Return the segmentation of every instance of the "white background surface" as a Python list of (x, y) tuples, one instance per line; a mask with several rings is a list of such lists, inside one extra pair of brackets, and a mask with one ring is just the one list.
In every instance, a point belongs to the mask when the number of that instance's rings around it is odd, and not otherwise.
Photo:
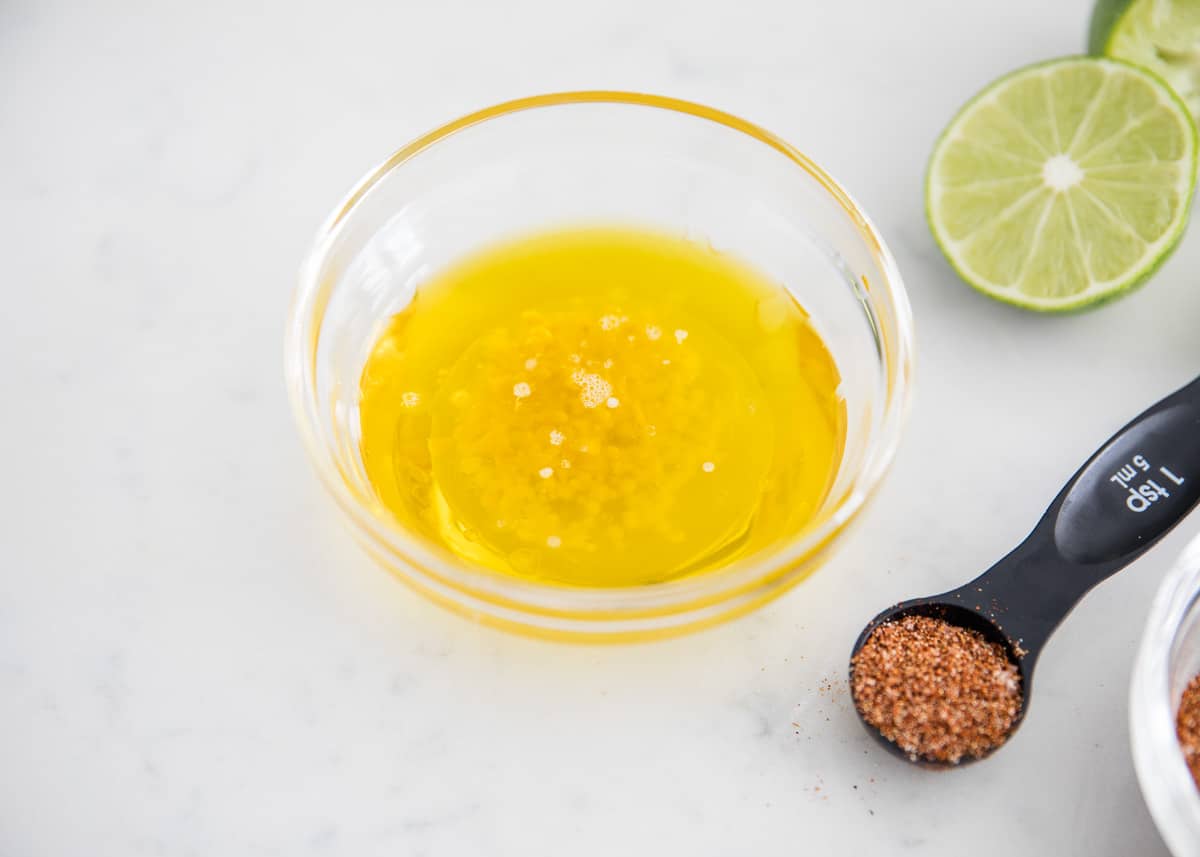
[[(907, 767), (868, 742), (843, 693), (819, 693), (823, 680), (842, 680), (848, 648), (865, 619), (891, 601), (956, 586), (1020, 541), (1073, 469), (1128, 417), (1200, 372), (1200, 234), (1193, 233), (1148, 288), (1118, 304), (1074, 318), (1038, 318), (988, 302), (959, 284), (935, 249), (922, 218), (922, 171), (933, 139), (957, 106), (990, 79), (1027, 62), (1082, 49), (1087, 0), (808, 2), (802, 0), (417, 3), (76, 3), (0, 0), (0, 379), (0, 856), (17, 857), (176, 855), (796, 855), (800, 854), (1163, 855), (1136, 784), (1128, 751), (1126, 691), (1133, 652), (1153, 589), (1199, 521), (1187, 523), (1148, 557), (1090, 595), (1043, 655), (1032, 713), (1010, 746), (986, 763), (942, 776)], [(916, 409), (892, 476), (849, 545), (816, 578), (758, 614), (702, 634), (647, 647), (579, 648), (528, 641), (475, 626), (424, 602), (373, 566), (353, 544), (302, 455), (282, 389), (281, 334), (295, 270), (319, 221), (360, 174), (409, 137), (473, 108), (535, 92), (587, 86), (657, 91), (711, 103), (762, 123), (807, 151), (850, 188), (889, 239), (911, 291), (920, 339)]]

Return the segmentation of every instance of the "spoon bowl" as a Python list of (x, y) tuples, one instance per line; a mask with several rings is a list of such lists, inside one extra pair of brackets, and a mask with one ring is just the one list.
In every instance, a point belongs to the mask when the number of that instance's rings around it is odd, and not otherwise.
[(909, 616), (923, 616), (979, 633), (987, 641), (1001, 646), (1009, 660), (1017, 669), (1020, 677), (1021, 705), (1004, 742), (981, 755), (963, 757), (959, 762), (953, 763), (910, 754), (884, 735), (864, 718), (856, 698), (855, 710), (866, 729), (888, 752), (923, 767), (942, 769), (958, 767), (986, 758), (1006, 743), (1024, 719), (1032, 674), (1036, 659), (1028, 658), (1028, 653), (1006, 634), (994, 619), (943, 596), (907, 600), (884, 610), (870, 621), (855, 642), (851, 655), (850, 686), (853, 694), (855, 672), (854, 658), (878, 628)]

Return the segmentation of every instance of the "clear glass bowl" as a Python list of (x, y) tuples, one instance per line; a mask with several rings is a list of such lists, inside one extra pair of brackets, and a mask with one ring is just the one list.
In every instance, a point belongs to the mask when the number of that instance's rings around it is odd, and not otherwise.
[[(844, 190), (806, 156), (764, 130), (733, 116), (699, 105), (662, 97), (616, 92), (583, 92), (547, 95), (509, 102), (463, 117), (403, 147), (364, 178), (324, 225), (303, 268), (288, 327), (287, 377), (299, 428), (318, 470), (368, 551), (387, 568), (432, 598), (480, 620), (544, 636), (626, 639), (674, 633), (740, 614), (785, 591), (814, 570), (875, 489), (894, 455), (910, 396), (912, 348), (911, 310), (893, 259), (873, 225)], [(369, 485), (359, 454), (358, 381), (368, 352), (387, 319), (407, 305), (419, 284), (444, 265), (484, 245), (538, 230), (584, 223), (640, 225), (686, 237), (740, 257), (790, 290), (809, 313), (839, 366), (848, 419), (847, 447), (832, 489), (813, 520), (787, 543), (706, 573), (648, 586), (602, 589), (532, 583), (474, 566), (398, 527)]]
[(1186, 685), (1200, 670), (1200, 538), (1193, 540), (1163, 581), (1154, 600), (1133, 671), (1130, 705), (1131, 745), (1141, 790), (1162, 836), (1175, 857), (1197, 857), (1200, 853), (1200, 792), (1192, 779), (1176, 737), (1175, 724), (1179, 701)]

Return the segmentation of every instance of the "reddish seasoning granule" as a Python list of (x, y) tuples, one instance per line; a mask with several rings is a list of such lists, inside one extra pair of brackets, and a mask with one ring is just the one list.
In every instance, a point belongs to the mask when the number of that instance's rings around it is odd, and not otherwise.
[(979, 632), (926, 616), (909, 616), (878, 626), (852, 660), (852, 693), (859, 715), (913, 759), (956, 764), (964, 758), (981, 757), (1005, 742), (1022, 706), (1019, 672), (1001, 645), (987, 640)]
[(1194, 781), (1200, 788), (1200, 675), (1196, 675), (1189, 683), (1182, 694), (1176, 720), (1176, 734), (1185, 759)]

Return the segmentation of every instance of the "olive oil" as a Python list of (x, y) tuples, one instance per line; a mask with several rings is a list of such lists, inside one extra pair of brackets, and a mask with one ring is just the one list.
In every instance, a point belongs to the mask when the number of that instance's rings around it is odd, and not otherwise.
[(408, 307), (389, 321), (363, 367), (360, 393), (361, 455), (377, 497), (401, 526), (472, 563), (522, 579), (592, 587), (634, 586), (670, 580), (718, 566), (792, 536), (810, 519), (829, 490), (842, 453), (846, 424), (836, 364), (803, 310), (786, 290), (739, 260), (683, 238), (634, 228), (587, 228), (537, 234), (488, 248), (445, 269), (421, 286)]

